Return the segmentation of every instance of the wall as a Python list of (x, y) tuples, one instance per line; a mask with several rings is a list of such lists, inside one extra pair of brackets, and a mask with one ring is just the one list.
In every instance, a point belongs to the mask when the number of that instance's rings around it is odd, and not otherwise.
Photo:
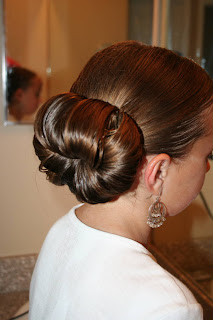
[(50, 64), (52, 68), (52, 72), (49, 85), (50, 91), (50, 96), (58, 92), (69, 91), (71, 85), (78, 75), (80, 70), (79, 66), (84, 66), (88, 60), (94, 53), (102, 48), (115, 42), (121, 41), (127, 38), (127, 25), (128, 13), (127, 0), (112, 0), (102, 1), (98, 0), (70, 1), (52, 0), (50, 8), (50, 26), (51, 30), (50, 45)]
[[(45, 180), (45, 175), (37, 172), (38, 162), (33, 152), (32, 142), (33, 130), (31, 126), (6, 126), (0, 125), (0, 142), (1, 158), (0, 175), (1, 179), (0, 192), (1, 213), (0, 230), (0, 256), (6, 256), (38, 252), (46, 234), (51, 225), (77, 202), (66, 187), (56, 187)], [(115, 1), (109, 0), (101, 2), (97, 0), (64, 1), (54, 1), (54, 13), (59, 15), (53, 18), (52, 33), (56, 39), (51, 38), (51, 47), (53, 51), (51, 57), (53, 69), (53, 86), (55, 91), (59, 92), (66, 87), (68, 89), (79, 71), (90, 55), (104, 43), (108, 43), (126, 39), (127, 29), (127, 0), (121, 0)], [(29, 0), (17, 1), (18, 6), (26, 4)], [(31, 55), (38, 56), (40, 51), (36, 50)], [(25, 40), (20, 42), (24, 49)], [(71, 68), (66, 65), (72, 60)], [(34, 21), (34, 26), (40, 28)], [(68, 6), (63, 8), (63, 4)]]

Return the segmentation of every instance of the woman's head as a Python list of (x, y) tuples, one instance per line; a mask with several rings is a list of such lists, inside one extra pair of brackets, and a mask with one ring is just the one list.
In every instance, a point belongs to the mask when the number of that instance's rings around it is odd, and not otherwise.
[(135, 181), (138, 167), (142, 163), (145, 156), (165, 153), (174, 159), (181, 159), (187, 156), (196, 141), (207, 134), (206, 113), (212, 103), (213, 84), (211, 79), (201, 67), (189, 59), (181, 57), (166, 49), (148, 46), (132, 41), (115, 44), (95, 54), (89, 61), (68, 93), (51, 98), (39, 111), (35, 125), (34, 146), (37, 154), (41, 161), (40, 170), (45, 171), (50, 181), (60, 185), (67, 184), (80, 201), (91, 203), (107, 202), (130, 190)]
[(34, 113), (38, 107), (39, 102), (39, 98), (42, 84), (41, 79), (33, 71), (20, 67), (12, 67), (8, 68), (7, 77), (7, 101), (9, 110), (11, 114), (13, 114), (19, 121), (24, 115), (28, 115)]

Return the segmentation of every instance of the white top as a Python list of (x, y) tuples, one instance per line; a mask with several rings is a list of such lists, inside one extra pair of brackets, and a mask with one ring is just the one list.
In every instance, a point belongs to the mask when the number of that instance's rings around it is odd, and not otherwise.
[(203, 319), (201, 306), (197, 302), (191, 292), (182, 283), (156, 263), (152, 255), (140, 244), (130, 239), (94, 229), (82, 223), (75, 215), (75, 207), (66, 215), (56, 222), (49, 232), (41, 250), (32, 278), (30, 292), (30, 307), (29, 320), (38, 320), (124, 320), (198, 320)]

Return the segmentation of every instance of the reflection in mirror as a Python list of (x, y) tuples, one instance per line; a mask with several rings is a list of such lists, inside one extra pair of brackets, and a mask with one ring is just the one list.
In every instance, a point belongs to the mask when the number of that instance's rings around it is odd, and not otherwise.
[[(40, 105), (51, 96), (59, 92), (69, 91), (71, 85), (88, 59), (97, 51), (115, 42), (121, 41), (127, 39), (127, 16), (128, 0), (122, 0), (102, 2), (97, 0), (93, 0), (92, 5), (86, 0), (78, 2), (74, 1), (48, 0), (23, 0), (19, 1), (9, 0), (4, 0), (5, 10), (6, 48), (7, 56), (7, 60), (20, 66), (36, 73), (42, 82), (42, 88), (40, 98)], [(34, 114), (28, 116), (28, 120), (32, 123), (34, 118)], [(8, 124), (14, 124), (14, 121), (8, 122), (8, 116), (6, 120)], [(15, 123), (22, 124), (23, 120)]]
[(7, 66), (7, 91), (6, 95), (7, 101), (7, 119), (9, 122), (26, 123), (27, 119), (33, 115), (36, 111), (39, 105), (40, 94), (42, 85), (42, 81), (37, 74), (27, 69), (17, 66)]
[(147, 45), (151, 45), (152, 43), (152, 35), (153, 13), (153, 1), (146, 0), (140, 1), (142, 0), (129, 0), (129, 19), (128, 32), (128, 36), (130, 40), (137, 40), (147, 44)]
[(6, 97), (7, 102), (6, 109), (6, 124), (29, 124), (33, 123), (35, 112), (39, 105), (47, 98), (46, 89), (47, 78), (46, 75), (46, 68), (48, 64), (47, 37), (48, 5), (49, 1), (43, 0), (33, 1), (26, 0), (18, 1), (8, 0), (4, 2), (4, 11), (6, 47), (7, 82)]

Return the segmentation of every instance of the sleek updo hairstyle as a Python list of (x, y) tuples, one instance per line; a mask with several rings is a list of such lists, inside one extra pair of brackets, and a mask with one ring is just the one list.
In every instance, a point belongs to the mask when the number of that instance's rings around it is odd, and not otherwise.
[(134, 184), (138, 167), (143, 161), (143, 157), (148, 154), (155, 154), (166, 153), (174, 159), (183, 159), (191, 149), (195, 141), (208, 133), (206, 127), (207, 111), (213, 102), (213, 81), (200, 66), (191, 60), (177, 55), (171, 51), (163, 48), (148, 46), (135, 41), (126, 41), (109, 47), (95, 54), (88, 62), (71, 88), (70, 93), (60, 94), (48, 100), (38, 112), (35, 124), (34, 146), (36, 153), (40, 160), (40, 171), (44, 171), (51, 182), (57, 185), (68, 185), (79, 201), (95, 204), (111, 201), (130, 190)]
[(56, 96), (47, 101), (39, 111), (35, 123), (34, 147), (37, 155), (41, 161), (40, 170), (46, 172), (48, 180), (57, 185), (68, 185), (72, 193), (74, 193), (79, 201), (85, 202), (93, 204), (107, 202), (130, 189), (134, 181), (138, 166), (142, 158), (143, 148), (143, 138), (139, 128), (133, 120), (125, 113), (120, 111), (118, 108), (100, 100), (89, 99), (72, 93), (65, 93)]

